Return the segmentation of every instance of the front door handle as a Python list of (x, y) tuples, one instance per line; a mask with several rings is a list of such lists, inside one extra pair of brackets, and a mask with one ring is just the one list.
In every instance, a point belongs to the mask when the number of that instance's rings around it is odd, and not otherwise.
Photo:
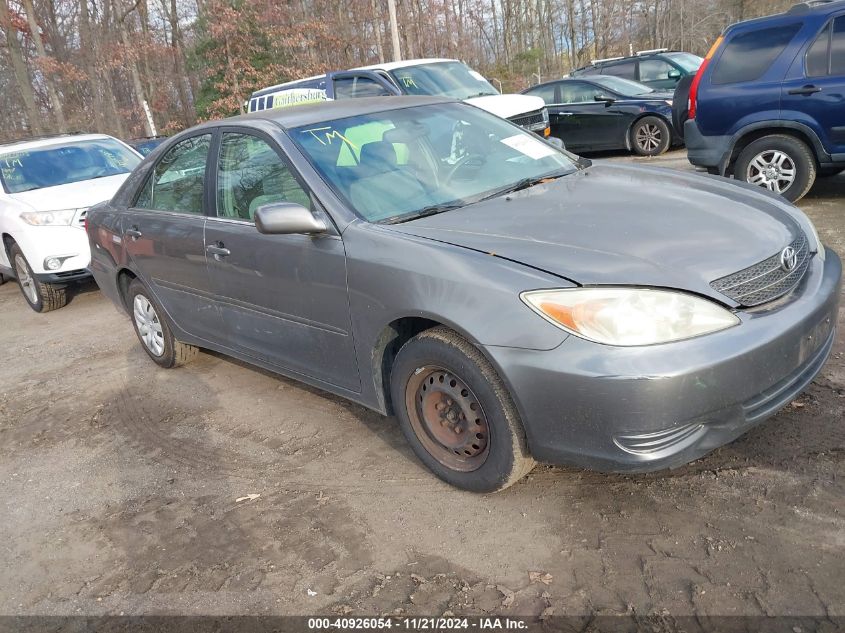
[(225, 248), (222, 242), (218, 242), (213, 244), (208, 244), (206, 247), (206, 252), (214, 257), (215, 260), (220, 261), (231, 254), (230, 250)]
[(812, 85), (807, 85), (803, 87), (787, 91), (789, 95), (801, 95), (808, 96), (822, 91), (822, 89), (816, 86)]
[(136, 240), (142, 237), (142, 233), (138, 230), (137, 226), (132, 226), (131, 228), (125, 231), (125, 236), (129, 237), (133, 240)]

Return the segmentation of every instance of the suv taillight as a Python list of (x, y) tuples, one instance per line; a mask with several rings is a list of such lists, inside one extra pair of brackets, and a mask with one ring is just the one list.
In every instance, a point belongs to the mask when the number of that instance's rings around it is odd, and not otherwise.
[(688, 119), (694, 119), (696, 115), (697, 105), (697, 95), (700, 82), (712, 58), (724, 40), (724, 36), (720, 36), (710, 49), (698, 70), (690, 86), (689, 96)]

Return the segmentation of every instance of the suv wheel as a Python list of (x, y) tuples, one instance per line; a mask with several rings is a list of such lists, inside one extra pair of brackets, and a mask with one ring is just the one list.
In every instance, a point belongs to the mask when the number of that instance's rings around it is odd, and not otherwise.
[(671, 140), (671, 133), (669, 127), (665, 121), (658, 117), (648, 116), (636, 121), (631, 130), (631, 144), (635, 153), (641, 156), (659, 156), (668, 150)]
[(399, 350), (391, 376), (391, 397), (402, 431), (419, 459), (440, 478), (457, 487), (476, 492), (492, 492), (507, 488), (528, 473), (535, 466), (528, 450), (524, 431), (514, 404), (505, 386), (491, 365), (473, 345), (448, 328), (438, 327), (419, 334)]
[(791, 202), (799, 201), (809, 191), (815, 181), (817, 172), (815, 160), (809, 147), (799, 139), (786, 135), (769, 135), (750, 143), (740, 154), (734, 168), (734, 176), (749, 183), (762, 187), (779, 194)]
[(146, 288), (143, 283), (136, 279), (131, 282), (128, 291), (128, 303), (135, 331), (145, 351), (152, 360), (164, 368), (170, 368), (185, 364), (198, 355), (198, 348), (181, 342), (175, 339), (167, 322), (164, 317), (164, 312)]
[(67, 304), (67, 295), (65, 287), (59, 285), (39, 282), (18, 245), (13, 243), (9, 252), (12, 265), (21, 291), (29, 306), (35, 311), (41, 313), (59, 309)]

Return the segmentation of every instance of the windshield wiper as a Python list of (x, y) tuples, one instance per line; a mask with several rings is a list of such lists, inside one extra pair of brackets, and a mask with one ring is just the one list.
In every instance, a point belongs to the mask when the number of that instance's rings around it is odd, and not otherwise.
[(431, 205), (414, 212), (385, 220), (381, 223), (388, 224), (396, 224), (434, 215), (463, 207), (464, 203), (448, 203), (444, 204)]
[(555, 180), (564, 176), (568, 175), (573, 172), (567, 170), (560, 171), (537, 177), (524, 178), (508, 186), (498, 190), (478, 200), (479, 202), (523, 190), (548, 181)]

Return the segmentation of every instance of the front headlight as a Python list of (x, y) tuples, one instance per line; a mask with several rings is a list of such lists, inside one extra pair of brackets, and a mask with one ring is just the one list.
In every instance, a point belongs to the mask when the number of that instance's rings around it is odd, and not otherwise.
[(817, 255), (821, 261), (824, 261), (826, 253), (825, 248), (820, 238), (816, 228), (812, 220), (804, 213), (804, 217), (807, 226), (815, 242)]
[(596, 287), (522, 292), (520, 298), (541, 316), (557, 326), (580, 337), (599, 343), (616, 346), (643, 346), (682, 340), (730, 328), (740, 323), (739, 318), (716, 303), (687, 293), (665, 290), (617, 287)]
[(29, 224), (37, 226), (51, 226), (70, 225), (77, 211), (76, 209), (66, 209), (68, 210), (46, 211), (24, 212), (20, 214), (21, 219)]

